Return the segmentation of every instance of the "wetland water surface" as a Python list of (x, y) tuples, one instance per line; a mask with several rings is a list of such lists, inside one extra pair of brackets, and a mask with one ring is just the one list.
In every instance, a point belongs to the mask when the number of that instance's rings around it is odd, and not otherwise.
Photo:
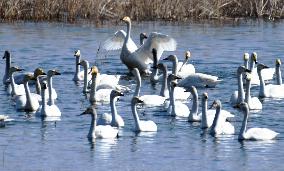
[[(45, 122), (35, 116), (28, 116), (22, 112), (17, 112), (5, 90), (5, 86), (1, 82), (0, 97), (0, 114), (6, 114), (15, 120), (7, 124), (5, 128), (0, 128), (0, 170), (105, 170), (109, 169), (116, 170), (265, 170), (269, 169), (282, 170), (284, 166), (284, 138), (284, 100), (264, 99), (262, 111), (252, 113), (249, 119), (249, 127), (266, 127), (281, 133), (275, 141), (261, 142), (246, 142), (240, 143), (237, 139), (237, 135), (214, 138), (202, 131), (198, 124), (189, 123), (185, 120), (173, 118), (155, 108), (144, 108), (140, 110), (141, 118), (151, 119), (158, 124), (158, 132), (153, 134), (137, 134), (133, 132), (134, 122), (130, 107), (130, 102), (126, 99), (131, 96), (131, 92), (117, 103), (118, 113), (124, 118), (126, 125), (119, 133), (120, 137), (114, 140), (97, 140), (91, 143), (86, 137), (89, 129), (90, 121), (90, 116), (76, 116), (89, 106), (89, 102), (82, 93), (82, 84), (76, 85), (72, 80), (75, 67), (73, 53), (77, 49), (81, 50), (82, 57), (97, 65), (102, 73), (121, 74), (126, 74), (127, 70), (120, 62), (119, 52), (102, 53), (96, 56), (99, 43), (119, 29), (127, 29), (124, 25), (107, 28), (96, 28), (92, 26), (79, 26), (66, 24), (48, 23), (18, 23), (14, 24), (0, 23), (0, 54), (4, 54), (4, 50), (11, 50), (13, 64), (30, 71), (41, 65), (45, 70), (57, 68), (63, 75), (54, 77), (53, 85), (57, 92), (59, 98), (56, 102), (62, 113), (61, 121), (53, 122)], [(180, 25), (145, 23), (133, 26), (132, 36), (138, 44), (138, 33), (157, 31), (170, 35), (177, 40), (178, 46), (176, 53), (181, 60), (186, 50), (191, 50), (192, 54), (191, 62), (195, 65), (197, 71), (217, 75), (223, 80), (215, 89), (198, 89), (199, 96), (206, 90), (209, 95), (209, 105), (216, 98), (221, 99), (224, 108), (236, 114), (233, 123), (238, 134), (243, 116), (239, 111), (231, 107), (228, 102), (232, 92), (237, 89), (235, 74), (238, 65), (243, 64), (242, 59), (243, 53), (256, 51), (258, 55), (258, 61), (274, 67), (276, 57), (284, 59), (284, 23), (249, 22), (244, 24), (219, 26), (208, 24), (200, 24)], [(143, 80), (141, 94), (151, 94), (159, 92), (160, 84), (153, 88), (148, 80)], [(109, 105), (98, 105), (98, 114), (109, 111)], [(2, 59), (0, 75), (4, 74), (5, 61)], [(125, 81), (133, 90), (135, 81)], [(258, 93), (258, 87), (251, 91), (255, 97)], [(164, 53), (164, 57), (171, 53)]]

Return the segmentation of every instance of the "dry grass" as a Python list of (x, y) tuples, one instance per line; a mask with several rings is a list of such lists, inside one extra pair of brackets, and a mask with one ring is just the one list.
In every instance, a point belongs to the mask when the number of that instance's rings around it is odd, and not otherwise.
[(21, 20), (29, 20), (40, 21), (44, 20), (53, 21), (51, 20), (60, 21), (73, 22), (80, 19), (89, 19), (94, 22), (99, 23), (103, 21), (116, 21), (126, 15), (137, 21), (154, 20), (181, 21), (185, 21), (195, 19), (215, 19), (238, 18), (246, 17), (275, 19), (284, 18), (283, 9), (284, 11), (284, 0), (178, 0), (174, 1), (170, 0), (0, 0), (0, 15), (1, 19), (6, 21)]

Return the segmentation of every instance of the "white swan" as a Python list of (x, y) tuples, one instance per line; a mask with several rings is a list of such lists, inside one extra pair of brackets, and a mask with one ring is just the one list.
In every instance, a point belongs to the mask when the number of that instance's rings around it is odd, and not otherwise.
[(82, 113), (79, 115), (83, 115), (90, 114), (91, 116), (91, 123), (88, 135), (87, 137), (90, 139), (99, 138), (117, 138), (118, 136), (118, 129), (110, 126), (111, 125), (96, 125), (97, 118), (97, 114), (96, 109), (92, 106), (90, 107), (89, 107)]
[(152, 71), (150, 75), (150, 79), (151, 83), (157, 83), (161, 78), (158, 74), (158, 64), (157, 51), (154, 47), (152, 50), (153, 58)]
[[(200, 73), (191, 73), (184, 77), (178, 84), (179, 88), (180, 87), (188, 88), (192, 86), (199, 87), (214, 87), (222, 80), (218, 80), (218, 78), (219, 77), (206, 74)], [(171, 61), (173, 65), (172, 74), (178, 75), (177, 64), (178, 64), (177, 57), (174, 55), (170, 55), (166, 58), (162, 60), (167, 60)]]
[(276, 68), (275, 66), (276, 72), (275, 70), (276, 76), (276, 84), (278, 85), (282, 85), (282, 76), (280, 66), (281, 68), (281, 60), (280, 59), (276, 59)]
[[(82, 72), (80, 69), (80, 65), (77, 64), (80, 63), (81, 59), (81, 55), (80, 50), (76, 50), (74, 54), (75, 59), (76, 58), (75, 62), (75, 66), (76, 66), (74, 75), (73, 80), (74, 81), (80, 81), (84, 80), (84, 69)], [(89, 74), (87, 74), (87, 79), (89, 80), (91, 79), (91, 75)], [(87, 72), (89, 72), (88, 70)]]
[(238, 139), (241, 140), (270, 140), (276, 138), (276, 137), (279, 133), (276, 132), (267, 128), (251, 128), (247, 130), (246, 131), (247, 126), (247, 122), (249, 113), (249, 108), (246, 102), (240, 104), (240, 108), (242, 111), (244, 115), (244, 120), (243, 118), (242, 126), (239, 133)]
[(237, 107), (237, 105), (244, 101), (244, 98), (245, 94), (244, 96), (243, 80), (243, 73), (245, 72), (249, 72), (251, 71), (247, 69), (243, 66), (239, 66), (237, 70), (237, 77), (238, 83), (237, 81), (238, 87), (238, 91), (234, 91), (232, 95), (231, 94), (230, 103), (233, 107)]
[(91, 104), (95, 103), (96, 102), (110, 102), (110, 98), (109, 98), (111, 93), (113, 89), (111, 88), (104, 88), (98, 89), (97, 86), (97, 82), (98, 84), (97, 78), (99, 74), (99, 69), (95, 66), (94, 65), (91, 69), (92, 81), (90, 93), (90, 97), (89, 100)]
[(14, 66), (12, 67), (10, 67), (9, 72), (9, 80), (10, 84), (8, 85), (7, 92), (9, 94), (13, 97), (21, 95), (24, 95), (25, 93), (24, 85), (22, 84), (19, 85), (15, 83), (14, 78), (14, 73), (21, 71), (23, 71), (23, 69), (18, 68), (20, 67)]
[(44, 117), (59, 117), (61, 116), (61, 112), (59, 108), (58, 109), (57, 105), (53, 104), (51, 105), (47, 104), (46, 98), (47, 99), (45, 96), (46, 96), (46, 91), (48, 87), (48, 83), (47, 83), (44, 81), (42, 81), (41, 86), (41, 90), (42, 104), (38, 109), (36, 113), (37, 116)]
[(122, 117), (117, 113), (117, 108), (116, 110), (115, 102), (116, 102), (118, 97), (120, 96), (124, 96), (124, 94), (119, 91), (113, 89), (110, 95), (110, 102), (111, 114), (107, 113), (103, 113), (99, 119), (98, 118), (97, 125), (110, 125), (114, 127), (122, 127), (124, 126), (124, 122)]
[(156, 132), (157, 130), (157, 126), (153, 121), (149, 120), (145, 121), (147, 120), (140, 120), (137, 112), (137, 107), (136, 107), (138, 103), (143, 103), (143, 101), (136, 96), (134, 96), (131, 101), (131, 107), (135, 123), (135, 131), (140, 132)]
[[(171, 115), (171, 116), (184, 117), (189, 117), (190, 111), (186, 104), (183, 103), (179, 101), (176, 101), (175, 99), (174, 92), (175, 94), (175, 89), (177, 85), (178, 84), (174, 81), (171, 82), (170, 91), (170, 103), (168, 107), (167, 113)], [(193, 96), (194, 99), (197, 96)]]
[[(130, 71), (134, 68), (138, 68), (141, 73), (144, 73), (149, 74), (150, 72), (149, 68), (149, 64), (153, 62), (152, 50), (154, 47), (157, 51), (157, 55), (158, 59), (159, 60), (164, 50), (165, 51), (174, 51), (176, 48), (176, 41), (168, 36), (163, 34), (154, 32), (150, 34), (144, 44), (137, 49), (133, 48), (133, 44), (134, 44), (130, 37), (131, 27), (131, 21), (129, 17), (125, 17), (121, 20), (124, 21), (127, 25), (127, 30), (125, 38), (123, 42), (120, 58), (123, 64), (125, 64), (129, 70)], [(109, 44), (106, 46), (110, 46), (114, 47), (118, 44), (119, 45), (121, 45), (121, 41), (120, 43), (113, 43), (112, 41), (108, 41), (108, 42), (103, 44)], [(104, 49), (108, 49), (107, 47)], [(113, 42), (117, 42), (117, 39), (116, 41)]]
[[(186, 101), (189, 97), (191, 93), (189, 92), (185, 92), (186, 90), (185, 88), (176, 86), (175, 88), (174, 95), (175, 99), (177, 100)], [(168, 90), (170, 94), (171, 90), (171, 86), (170, 83), (173, 81), (177, 82), (176, 81), (177, 79), (181, 79), (181, 77), (179, 77), (173, 74), (169, 74), (167, 78)]]
[(245, 77), (246, 81), (246, 90), (245, 99), (244, 101), (248, 104), (249, 108), (249, 109), (254, 110), (261, 110), (262, 108), (262, 104), (258, 98), (256, 97), (251, 97), (250, 93), (251, 85), (251, 75), (250, 73), (246, 73)]
[(220, 120), (222, 117), (220, 116), (222, 105), (220, 100), (215, 100), (212, 104), (211, 108), (214, 107), (216, 108), (216, 113), (214, 118), (213, 123), (210, 130), (210, 134), (214, 136), (222, 134), (233, 134), (235, 133), (235, 129), (233, 125), (229, 122), (225, 121), (225, 122), (220, 121)]
[[(212, 126), (216, 111), (217, 110), (211, 109), (207, 110), (208, 93), (203, 93), (202, 98), (202, 112), (199, 114), (197, 115), (201, 115), (201, 128), (203, 129), (208, 128)], [(226, 122), (226, 119), (229, 117), (235, 117), (230, 112), (225, 110), (221, 110), (219, 121), (220, 125), (222, 122)]]
[[(160, 106), (164, 105), (166, 98), (166, 97), (158, 95), (142, 95), (144, 96), (140, 96), (140, 98), (143, 102), (144, 105), (149, 106)], [(133, 96), (139, 96), (141, 84), (141, 77), (138, 69), (136, 68), (135, 67), (132, 71), (132, 73), (134, 76), (136, 80), (136, 88)]]
[[(252, 84), (256, 85), (260, 85), (260, 81), (258, 76), (257, 69), (255, 66), (255, 64), (259, 63), (257, 61), (257, 54), (258, 53), (254, 52), (251, 54), (250, 61), (250, 68), (249, 68), (251, 71), (252, 76), (251, 83)], [(261, 71), (261, 72), (263, 80), (272, 80), (275, 72), (275, 68), (266, 68)]]
[(19, 110), (32, 111), (36, 111), (39, 107), (39, 98), (41, 98), (41, 96), (37, 94), (32, 94), (29, 89), (28, 82), (29, 80), (34, 79), (34, 76), (30, 74), (26, 74), (23, 81), (24, 81), (25, 93), (25, 95), (17, 96), (16, 97), (16, 109)]
[(257, 70), (260, 82), (259, 95), (261, 97), (271, 97), (280, 98), (284, 98), (284, 85), (275, 85), (271, 84), (265, 85), (265, 83), (262, 77), (262, 75), (261, 70), (269, 67), (265, 66), (267, 65), (262, 64), (258, 64), (257, 66)]
[(6, 59), (5, 74), (4, 72), (3, 80), (3, 84), (8, 85), (10, 83), (9, 76), (10, 78), (9, 74), (9, 70), (11, 66), (11, 56), (10, 52), (6, 50), (4, 53), (3, 59)]
[[(140, 33), (140, 45), (141, 47), (144, 43), (144, 40), (148, 38), (147, 34), (145, 33)], [(126, 38), (126, 35), (125, 36)], [(123, 38), (123, 40), (124, 40), (124, 39)]]

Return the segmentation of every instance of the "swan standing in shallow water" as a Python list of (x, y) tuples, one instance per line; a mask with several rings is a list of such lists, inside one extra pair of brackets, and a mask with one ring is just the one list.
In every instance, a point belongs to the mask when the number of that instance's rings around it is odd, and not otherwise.
[(214, 136), (222, 134), (233, 134), (235, 133), (235, 129), (233, 125), (229, 122), (225, 121), (226, 122), (223, 122), (219, 119), (223, 118), (220, 116), (222, 105), (220, 100), (215, 100), (213, 103), (211, 108), (214, 107), (216, 108), (216, 113), (214, 118), (213, 123), (210, 130), (210, 134)]
[[(164, 105), (166, 99), (167, 98), (159, 95), (144, 95), (139, 97), (143, 102), (144, 105), (151, 106), (160, 106)], [(133, 96), (139, 96), (140, 92), (141, 84), (141, 77), (138, 69), (136, 68), (135, 67), (132, 71), (132, 73), (134, 76), (136, 80), (136, 84), (137, 83), (135, 91)]]
[[(80, 63), (81, 59), (81, 55), (80, 50), (76, 50), (74, 54), (75, 59), (76, 57), (75, 66), (76, 66), (75, 73), (73, 79), (73, 81), (80, 81), (84, 80), (84, 69), (82, 72), (80, 69), (80, 65), (77, 64)], [(89, 74), (87, 74), (87, 79), (89, 80), (91, 79), (91, 75)], [(89, 72), (88, 70), (87, 72)], [(87, 67), (88, 69), (88, 66)]]
[(275, 85), (271, 84), (265, 85), (265, 83), (262, 77), (261, 69), (262, 70), (269, 67), (265, 66), (267, 65), (262, 64), (258, 64), (257, 66), (257, 70), (260, 82), (259, 95), (261, 97), (271, 97), (280, 98), (284, 98), (284, 85)]
[[(258, 76), (257, 68), (255, 67), (255, 64), (259, 63), (257, 61), (257, 54), (258, 53), (254, 52), (251, 54), (250, 61), (250, 68), (249, 68), (251, 71), (252, 76), (251, 83), (252, 84), (256, 85), (260, 85), (260, 80)], [(261, 72), (263, 80), (272, 80), (275, 72), (275, 68), (266, 68), (261, 71)]]
[(240, 140), (270, 140), (276, 138), (276, 136), (280, 133), (278, 133), (267, 128), (251, 128), (247, 130), (246, 131), (247, 126), (247, 122), (249, 113), (249, 108), (247, 104), (248, 103), (241, 103), (240, 105), (240, 109), (241, 109), (244, 115), (244, 119), (243, 120), (242, 125), (238, 138)]
[(82, 113), (79, 115), (83, 115), (90, 114), (91, 116), (91, 123), (88, 135), (87, 137), (90, 139), (97, 138), (117, 138), (118, 136), (118, 129), (110, 126), (111, 125), (97, 125), (97, 114), (96, 109), (92, 106), (90, 107), (89, 107)]
[(41, 98), (41, 96), (37, 94), (31, 94), (29, 88), (28, 81), (35, 78), (30, 74), (26, 74), (23, 81), (24, 81), (25, 93), (25, 95), (17, 96), (16, 99), (16, 109), (19, 110), (32, 111), (36, 111), (39, 107), (39, 100), (37, 99)]
[[(216, 111), (216, 110), (213, 109), (207, 110), (207, 107), (208, 95), (207, 93), (203, 93), (202, 98), (202, 113), (200, 114), (202, 119), (201, 120), (201, 128), (203, 129), (208, 128), (212, 126)], [(226, 118), (231, 117), (235, 117), (231, 113), (225, 110), (221, 110), (219, 121), (220, 123), (225, 122), (226, 122)]]
[(237, 107), (237, 105), (244, 101), (244, 98), (245, 94), (244, 96), (243, 80), (243, 73), (245, 72), (249, 72), (251, 71), (247, 69), (243, 66), (239, 66), (237, 70), (237, 77), (238, 83), (237, 81), (238, 87), (238, 91), (234, 91), (232, 95), (231, 94), (230, 102), (233, 107)]
[(53, 104), (51, 105), (47, 104), (46, 98), (47, 99), (45, 96), (46, 96), (46, 91), (48, 87), (47, 83), (44, 81), (41, 84), (41, 90), (42, 104), (38, 109), (36, 113), (37, 116), (44, 117), (59, 117), (61, 116), (61, 112), (57, 106), (58, 105)]
[(122, 127), (124, 126), (124, 122), (122, 118), (118, 113), (117, 115), (117, 110), (115, 104), (116, 101), (119, 96), (124, 96), (124, 94), (116, 90), (112, 90), (112, 91), (110, 95), (110, 102), (111, 114), (107, 113), (102, 114), (97, 123), (97, 125), (110, 125), (114, 127)]
[(244, 101), (248, 104), (249, 108), (249, 109), (254, 110), (261, 110), (262, 108), (262, 104), (258, 98), (256, 97), (251, 97), (250, 93), (251, 85), (251, 75), (250, 73), (246, 73), (245, 77), (246, 83), (246, 90), (245, 99)]
[(137, 104), (139, 103), (143, 103), (143, 102), (139, 97), (135, 96), (134, 96), (131, 101), (131, 107), (135, 123), (135, 131), (140, 132), (156, 132), (157, 130), (157, 126), (153, 121), (149, 120), (145, 121), (146, 120), (140, 120), (137, 112)]
[[(133, 46), (135, 45), (136, 46), (133, 42), (130, 37), (131, 29), (131, 21), (129, 17), (125, 17), (121, 20), (124, 21), (127, 25), (127, 30), (125, 38), (123, 41), (122, 48), (120, 56), (122, 63), (126, 65), (130, 72), (133, 68), (138, 68), (141, 73), (144, 73), (149, 74), (150, 72), (149, 68), (149, 64), (153, 62), (152, 50), (154, 47), (157, 51), (157, 55), (158, 59), (159, 60), (164, 50), (165, 51), (174, 51), (176, 48), (176, 41), (168, 36), (163, 34), (154, 32), (150, 34), (144, 44), (137, 49), (138, 48)], [(117, 41), (121, 42), (121, 39), (117, 39), (114, 41), (109, 41), (109, 40), (103, 45), (106, 45), (105, 49), (115, 49), (114, 46), (119, 47), (116, 45), (121, 45), (121, 43), (117, 43)], [(107, 48), (109, 47), (113, 47), (114, 48)]]

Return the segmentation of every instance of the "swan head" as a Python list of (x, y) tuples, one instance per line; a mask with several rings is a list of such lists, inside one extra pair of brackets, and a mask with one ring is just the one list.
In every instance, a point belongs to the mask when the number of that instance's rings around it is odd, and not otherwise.
[(257, 66), (257, 71), (259, 71), (259, 73), (262, 69), (269, 68), (269, 67), (261, 63), (260, 62)]
[(34, 72), (34, 77), (36, 78), (41, 75), (47, 75), (42, 68), (36, 68)]
[(81, 56), (80, 51), (81, 50), (76, 50), (74, 53), (75, 58), (76, 57), (80, 57)]
[(99, 73), (99, 69), (95, 66), (92, 66), (90, 70), (89, 74), (96, 75)]
[(257, 64), (258, 63), (257, 60), (257, 53), (255, 52), (253, 52), (251, 56), (251, 61), (255, 62)]
[(43, 89), (47, 89), (47, 82), (45, 80), (41, 82), (41, 88)]
[(22, 69), (16, 66), (12, 66), (11, 68), (10, 66), (9, 73), (10, 75), (15, 72), (23, 71), (25, 69)]
[(202, 96), (203, 101), (204, 100), (208, 100), (208, 93), (204, 92)]
[(186, 92), (191, 92), (193, 94), (197, 94), (197, 90), (195, 86), (191, 86), (184, 91)]
[(173, 74), (169, 74), (168, 78), (170, 82), (171, 81), (178, 79), (182, 79), (182, 78), (178, 76)]
[(135, 96), (132, 98), (132, 102), (131, 100), (132, 104), (144, 103), (143, 102), (142, 98), (141, 100), (139, 96)]
[(4, 53), (3, 59), (8, 58), (10, 58), (10, 52), (6, 50)]
[(23, 81), (26, 82), (28, 82), (30, 80), (35, 80), (35, 76), (34, 78), (33, 74), (25, 74)]
[(95, 118), (97, 115), (95, 107), (91, 106), (89, 107), (85, 110), (85, 111), (80, 114), (81, 115), (85, 115), (89, 114), (94, 116)]
[(191, 56), (191, 52), (190, 51), (186, 51), (185, 54), (185, 59), (188, 60)]
[(55, 70), (49, 70), (47, 74), (49, 76), (57, 75), (61, 75), (62, 74)]
[(221, 106), (221, 101), (219, 100), (214, 100), (210, 108), (210, 109), (215, 108), (220, 108)]
[(123, 96), (125, 95), (121, 92), (117, 90), (112, 90), (110, 96), (112, 98), (119, 96)]
[(157, 68), (161, 70), (165, 70), (165, 69), (167, 66), (165, 64), (161, 63), (160, 62), (157, 66)]
[(280, 66), (281, 64), (281, 60), (280, 59), (276, 59), (276, 66)]
[(251, 70), (245, 68), (245, 66), (239, 66), (237, 70), (238, 75), (239, 74), (242, 74), (244, 72), (251, 72)]
[(140, 33), (140, 39), (143, 39), (141, 40), (146, 39), (148, 38), (146, 33)]
[(122, 18), (122, 22), (123, 21), (127, 23), (130, 23), (131, 21), (130, 17), (126, 16)]
[(245, 60), (243, 61), (248, 61), (249, 59), (249, 53), (244, 53), (243, 59)]
[(177, 60), (177, 56), (175, 55), (169, 55), (169, 56), (163, 59), (164, 60), (173, 61)]
[(244, 114), (248, 114), (249, 112), (249, 107), (247, 103), (246, 102), (242, 102), (239, 104), (240, 110), (244, 112)]
[(173, 89), (177, 86), (177, 82), (175, 81), (171, 81), (171, 88)]
[(245, 78), (247, 81), (251, 81), (252, 77), (252, 74), (248, 73), (245, 74)]

